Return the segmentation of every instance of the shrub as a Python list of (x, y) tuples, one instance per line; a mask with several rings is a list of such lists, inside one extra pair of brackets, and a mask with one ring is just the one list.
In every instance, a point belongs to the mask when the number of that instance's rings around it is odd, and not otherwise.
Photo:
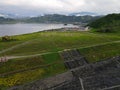
[(3, 36), (1, 40), (4, 41), (15, 41), (17, 39), (14, 39), (10, 36), (5, 35), (7, 36)]
[(2, 41), (10, 41), (11, 40), (10, 36), (3, 36), (2, 39)]

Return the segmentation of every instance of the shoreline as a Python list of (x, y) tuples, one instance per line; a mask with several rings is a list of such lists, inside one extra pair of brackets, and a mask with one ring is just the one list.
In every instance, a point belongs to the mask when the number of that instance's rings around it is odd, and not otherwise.
[(42, 31), (46, 31), (56, 29), (66, 28), (71, 27), (69, 28), (77, 27), (79, 26), (75, 25), (69, 24), (65, 26), (64, 24), (42, 24), (44, 23), (40, 24), (21, 24), (17, 23), (19, 24), (11, 24), (13, 25), (9, 24), (0, 25), (0, 37), (5, 36), (5, 35), (12, 36), (26, 34), (38, 32)]

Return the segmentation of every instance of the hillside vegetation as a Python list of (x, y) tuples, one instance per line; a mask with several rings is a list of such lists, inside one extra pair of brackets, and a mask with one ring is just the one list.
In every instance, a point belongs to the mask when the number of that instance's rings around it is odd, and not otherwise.
[(97, 20), (92, 22), (92, 23), (89, 24), (90, 27), (97, 29), (97, 31), (102, 32), (119, 32), (120, 30), (120, 14), (110, 14)]
[(85, 15), (87, 16), (70, 16), (55, 14), (51, 15), (48, 15), (36, 17), (31, 18), (25, 21), (30, 22), (43, 23), (73, 23), (77, 22), (82, 23), (88, 23), (93, 21), (99, 18), (100, 18), (100, 16), (96, 16), (96, 17)]
[[(73, 31), (69, 32), (38, 32), (30, 34), (21, 35), (15, 36), (10, 37), (16, 40), (12, 41), (0, 41), (0, 55), (3, 56), (5, 55), (10, 56), (26, 56), (28, 57), (23, 57), (15, 58), (11, 59), (7, 62), (0, 63), (0, 88), (5, 89), (12, 86), (19, 85), (31, 82), (37, 80), (56, 75), (57, 74), (62, 73), (67, 71), (64, 66), (64, 62), (59, 53), (65, 49), (72, 49), (76, 48), (79, 49), (80, 53), (85, 56), (90, 63), (105, 59), (106, 58), (115, 56), (120, 55), (120, 33), (103, 33), (83, 32), (76, 32)], [(36, 56), (31, 56), (31, 55), (35, 55)]]
[(11, 56), (18, 55), (30, 55), (44, 53), (51, 52), (55, 52), (60, 51), (66, 49), (70, 49), (82, 47), (94, 45), (103, 43), (115, 41), (120, 40), (119, 34), (101, 34), (97, 33), (83, 32), (40, 32), (36, 33), (30, 34), (16, 36), (12, 36), (13, 39), (17, 39), (15, 41), (11, 41), (5, 42), (1, 41), (0, 45), (0, 49), (2, 52), (2, 50), (5, 52), (1, 53), (0, 52), (1, 57), (3, 55), (13, 55)]
[(8, 18), (0, 17), (0, 24), (9, 24), (17, 22), (13, 19), (9, 18)]
[(99, 61), (104, 60), (107, 58), (111, 58), (115, 56), (119, 56), (120, 54), (120, 41), (116, 42), (114, 42), (102, 44), (90, 47), (79, 48), (79, 50), (83, 56), (85, 56), (89, 63), (95, 62)]
[[(63, 63), (64, 63), (62, 59), (59, 54), (60, 53), (48, 53), (50, 54), (46, 54), (33, 57), (23, 58), (16, 59), (12, 59), (5, 63), (1, 63), (0, 66), (0, 74), (6, 74), (6, 76), (4, 77), (0, 77), (0, 86), (1, 88), (5, 87), (9, 87), (17, 85), (19, 85), (30, 82), (36, 80), (52, 76), (57, 74), (62, 73), (67, 71)], [(119, 48), (120, 42), (112, 42), (110, 43), (102, 44), (100, 45), (92, 46), (81, 48), (79, 48), (80, 53), (86, 57), (89, 63), (90, 63), (102, 60), (109, 57), (109, 58), (115, 56), (120, 55), (120, 46)]]
[(46, 54), (33, 57), (22, 58), (16, 59), (12, 59), (5, 63), (0, 63), (0, 89), (17, 85), (19, 85), (34, 81), (35, 80), (46, 78), (57, 74), (62, 73), (66, 71), (63, 61), (58, 53), (52, 53), (50, 54)]

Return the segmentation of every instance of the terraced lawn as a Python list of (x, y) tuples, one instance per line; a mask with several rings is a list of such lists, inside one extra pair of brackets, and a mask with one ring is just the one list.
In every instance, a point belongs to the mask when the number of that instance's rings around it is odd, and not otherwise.
[(0, 87), (2, 88), (9, 87), (13, 86), (27, 83), (35, 80), (44, 78), (52, 76), (57, 74), (62, 73), (66, 71), (66, 69), (64, 65), (63, 61), (60, 56), (59, 53), (50, 53), (52, 54), (47, 54), (39, 56), (25, 58), (13, 59), (12, 59), (5, 63), (0, 63)]
[[(63, 60), (59, 54), (60, 52), (58, 51), (61, 51), (65, 49), (75, 49), (73, 48), (79, 49), (80, 53), (85, 56), (90, 63), (105, 59), (106, 58), (112, 57), (115, 56), (120, 55), (120, 33), (110, 33), (106, 34), (102, 33), (84, 32), (39, 32), (30, 34), (14, 36), (11, 37), (17, 39), (16, 41), (6, 42), (0, 42), (0, 56), (6, 55), (9, 56), (19, 56), (34, 55), (38, 55), (36, 56), (26, 57), (16, 58), (12, 59), (7, 62), (3, 63), (0, 63), (0, 88), (6, 89), (8, 87), (19, 85), (31, 82), (32, 81), (48, 77), (61, 73), (65, 72), (67, 71), (64, 65), (64, 61)], [(1, 51), (4, 50), (6, 51)]]
[[(1, 57), (3, 55), (30, 55), (43, 53), (50, 52), (55, 52), (60, 51), (66, 49), (70, 49), (83, 47), (93, 45), (109, 42), (114, 41), (120, 40), (120, 34), (104, 34), (100, 33), (84, 32), (40, 32), (36, 33), (30, 34), (15, 36), (12, 37), (18, 40), (17, 41), (9, 42), (4, 42), (0, 43), (0, 50), (6, 50), (4, 53), (0, 53)], [(28, 42), (28, 43), (20, 45), (18, 44), (22, 43), (26, 43), (24, 42)], [(13, 47), (15, 48), (10, 49), (7, 48), (11, 48), (9, 47)], [(16, 46), (18, 47), (14, 47), (14, 46), (18, 45)], [(6, 49), (8, 49), (7, 51)]]
[(102, 60), (109, 58), (111, 58), (115, 56), (120, 56), (120, 41), (116, 42), (113, 42), (100, 45), (93, 46), (89, 47), (79, 48), (79, 51), (82, 52), (80, 53), (86, 57), (86, 58), (90, 63)]

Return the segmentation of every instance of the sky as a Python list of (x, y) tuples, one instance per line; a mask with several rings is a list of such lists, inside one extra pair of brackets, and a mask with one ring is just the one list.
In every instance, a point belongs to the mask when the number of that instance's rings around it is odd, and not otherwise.
[(86, 11), (87, 12), (92, 12), (100, 14), (116, 13), (120, 13), (120, 4), (119, 2), (120, 0), (0, 0), (0, 13), (6, 13), (22, 15), (31, 15), (35, 16), (33, 15), (47, 14), (51, 14), (55, 13), (60, 14), (68, 14), (73, 13)]

